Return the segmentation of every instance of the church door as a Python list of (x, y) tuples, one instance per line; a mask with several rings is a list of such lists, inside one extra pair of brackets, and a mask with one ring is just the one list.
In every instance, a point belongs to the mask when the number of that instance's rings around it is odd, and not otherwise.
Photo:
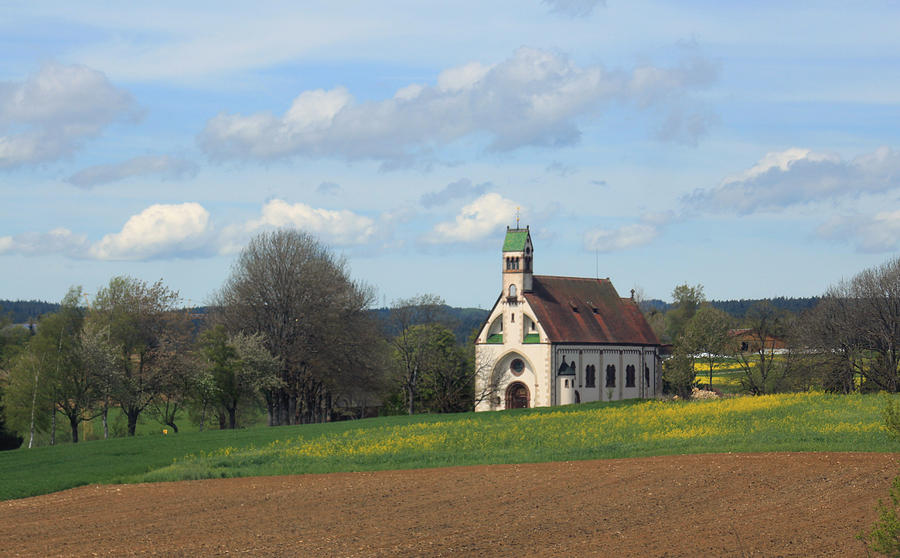
[(506, 409), (529, 408), (529, 392), (527, 387), (523, 384), (519, 382), (515, 382), (509, 386), (506, 392)]

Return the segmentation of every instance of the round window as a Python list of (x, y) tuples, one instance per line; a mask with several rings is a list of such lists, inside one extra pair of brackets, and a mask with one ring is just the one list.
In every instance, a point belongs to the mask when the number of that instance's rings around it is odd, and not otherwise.
[(515, 376), (521, 375), (525, 367), (524, 362), (520, 359), (517, 358), (512, 361), (510, 365), (510, 369)]

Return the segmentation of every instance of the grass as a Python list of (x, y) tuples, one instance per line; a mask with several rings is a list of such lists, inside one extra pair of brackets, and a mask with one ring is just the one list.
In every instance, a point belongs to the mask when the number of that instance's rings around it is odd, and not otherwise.
[(534, 462), (696, 453), (782, 451), (894, 451), (897, 447), (884, 429), (881, 414), (886, 398), (876, 395), (834, 395), (806, 393), (687, 402), (638, 400), (490, 413), (379, 418), (321, 425), (186, 433), (109, 440), (0, 453), (0, 498), (7, 499), (45, 493), (84, 484), (173, 480), (261, 475), (414, 468), (476, 464)]

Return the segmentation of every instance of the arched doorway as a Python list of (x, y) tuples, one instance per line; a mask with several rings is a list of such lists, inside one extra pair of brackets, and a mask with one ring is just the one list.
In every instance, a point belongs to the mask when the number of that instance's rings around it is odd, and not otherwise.
[(530, 404), (529, 390), (522, 382), (514, 382), (506, 389), (506, 409), (529, 408)]

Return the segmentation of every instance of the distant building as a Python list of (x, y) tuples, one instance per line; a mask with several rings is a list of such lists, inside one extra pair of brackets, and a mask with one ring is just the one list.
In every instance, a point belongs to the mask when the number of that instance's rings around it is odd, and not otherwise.
[(760, 348), (764, 347), (766, 351), (773, 352), (782, 352), (787, 348), (787, 343), (781, 338), (770, 335), (761, 336), (758, 331), (749, 328), (729, 330), (728, 334), (732, 341), (733, 347), (736, 352), (744, 353), (749, 352), (759, 352)]
[(579, 278), (533, 275), (534, 253), (530, 229), (507, 229), (502, 251), (502, 291), (476, 340), (476, 363), (481, 369), (476, 384), (477, 394), (489, 394), (475, 406), (477, 411), (562, 405), (581, 402), (655, 397), (661, 390), (660, 343), (633, 298), (620, 298), (609, 279)]

